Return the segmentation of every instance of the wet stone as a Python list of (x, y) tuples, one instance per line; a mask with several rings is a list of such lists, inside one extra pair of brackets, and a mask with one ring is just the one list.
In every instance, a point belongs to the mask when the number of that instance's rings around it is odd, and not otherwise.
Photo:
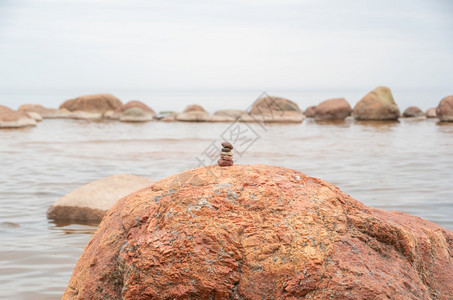
[(222, 147), (232, 149), (234, 149), (233, 145), (231, 143), (227, 142), (223, 142), (221, 143)]

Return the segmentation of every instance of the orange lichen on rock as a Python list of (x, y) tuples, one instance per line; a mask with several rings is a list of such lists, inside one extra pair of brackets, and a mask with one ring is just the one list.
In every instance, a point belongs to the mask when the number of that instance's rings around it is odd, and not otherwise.
[(190, 170), (161, 180), (151, 186), (123, 198), (109, 210), (78, 262), (63, 299), (94, 299), (107, 298), (148, 299), (293, 299), (299, 298), (316, 299), (451, 299), (453, 295), (453, 233), (431, 222), (402, 213), (384, 211), (367, 207), (325, 181), (307, 176), (295, 170), (264, 165), (236, 165), (226, 168), (212, 166)]

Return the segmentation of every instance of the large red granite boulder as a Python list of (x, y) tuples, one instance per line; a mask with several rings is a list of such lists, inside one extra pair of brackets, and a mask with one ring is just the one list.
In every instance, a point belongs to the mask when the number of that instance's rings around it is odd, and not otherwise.
[(312, 299), (453, 299), (453, 233), (433, 223), (410, 215), (367, 207), (327, 182), (307, 176), (295, 170), (264, 165), (236, 165), (231, 167), (212, 166), (190, 170), (161, 180), (147, 188), (124, 197), (109, 210), (78, 262), (64, 295), (63, 299)]
[(396, 120), (400, 117), (400, 112), (398, 107), (394, 99), (390, 89), (387, 87), (381, 86), (376, 88), (361, 99), (355, 106), (352, 113), (353, 117), (358, 120)]
[(119, 108), (123, 105), (121, 101), (116, 97), (110, 94), (95, 94), (91, 95), (87, 95), (65, 101), (64, 103), (60, 105), (60, 109), (66, 109), (72, 112), (75, 111), (80, 111), (94, 113), (99, 113), (101, 114), (110, 111), (114, 111)]
[(351, 114), (352, 110), (351, 106), (345, 98), (332, 98), (334, 99), (325, 100), (315, 107), (315, 120), (343, 120)]
[(439, 104), (436, 110), (436, 114), (438, 117), (440, 121), (442, 121), (453, 122), (453, 94), (452, 96), (448, 96), (442, 99)]

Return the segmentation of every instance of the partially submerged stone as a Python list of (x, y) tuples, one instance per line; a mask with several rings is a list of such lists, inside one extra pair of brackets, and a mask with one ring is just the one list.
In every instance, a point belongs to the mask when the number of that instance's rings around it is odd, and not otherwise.
[(400, 112), (398, 107), (394, 100), (393, 96), (390, 89), (387, 87), (381, 86), (376, 88), (361, 99), (355, 106), (353, 110), (352, 115), (355, 119), (360, 120), (396, 120), (400, 117)]
[(176, 115), (175, 118), (177, 121), (188, 122), (204, 122), (209, 121), (210, 117), (209, 113), (202, 111), (194, 110), (192, 111), (181, 113)]
[(442, 99), (439, 104), (436, 110), (436, 114), (440, 121), (451, 122), (453, 122), (453, 94), (452, 96), (448, 96)]
[(19, 107), (19, 111), (24, 111), (28, 113), (32, 112), (37, 113), (44, 119), (65, 118), (69, 117), (69, 113), (71, 113), (66, 109), (62, 109), (48, 108), (41, 105), (35, 104), (24, 104)]
[(322, 102), (314, 108), (314, 116), (316, 120), (343, 120), (351, 114), (352, 110), (350, 105), (345, 98), (334, 98), (332, 99), (326, 100)]
[(126, 174), (118, 174), (101, 179), (81, 186), (59, 199), (49, 207), (47, 214), (47, 218), (59, 221), (64, 221), (99, 222), (102, 218), (108, 209), (110, 209), (116, 201), (127, 195), (153, 183), (151, 179), (134, 175)]
[(60, 109), (66, 109), (72, 112), (75, 111), (80, 111), (94, 113), (98, 113), (102, 114), (108, 111), (114, 111), (123, 105), (121, 101), (116, 97), (110, 94), (94, 94), (90, 95), (86, 95), (65, 101), (60, 107)]
[(23, 127), (36, 126), (36, 121), (27, 114), (26, 112), (22, 111), (16, 111), (2, 105), (0, 105), (0, 128), (19, 128)]
[(407, 118), (416, 118), (425, 117), (425, 115), (423, 111), (419, 108), (415, 106), (411, 106), (407, 108), (406, 109), (403, 113), (403, 116)]
[(160, 180), (153, 185), (123, 198), (110, 209), (76, 265), (63, 299), (144, 299), (434, 299), (453, 299), (453, 233), (433, 223), (410, 215), (367, 207), (327, 182), (290, 169), (263, 165), (236, 165), (226, 168), (216, 166), (194, 169)]

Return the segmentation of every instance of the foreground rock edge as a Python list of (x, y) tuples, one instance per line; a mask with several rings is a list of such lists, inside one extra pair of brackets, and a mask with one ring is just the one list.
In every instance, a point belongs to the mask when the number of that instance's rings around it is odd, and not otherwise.
[[(453, 297), (453, 233), (435, 224), (417, 217), (367, 207), (326, 182), (289, 169), (260, 165), (223, 167), (214, 166), (190, 170), (159, 181), (152, 186), (130, 195), (117, 202), (104, 219), (79, 260), (63, 299), (139, 297), (184, 299), (188, 297), (246, 299), (302, 297), (309, 299), (329, 296), (367, 299), (399, 297), (425, 299), (445, 299)], [(283, 222), (274, 224), (272, 218)]]

